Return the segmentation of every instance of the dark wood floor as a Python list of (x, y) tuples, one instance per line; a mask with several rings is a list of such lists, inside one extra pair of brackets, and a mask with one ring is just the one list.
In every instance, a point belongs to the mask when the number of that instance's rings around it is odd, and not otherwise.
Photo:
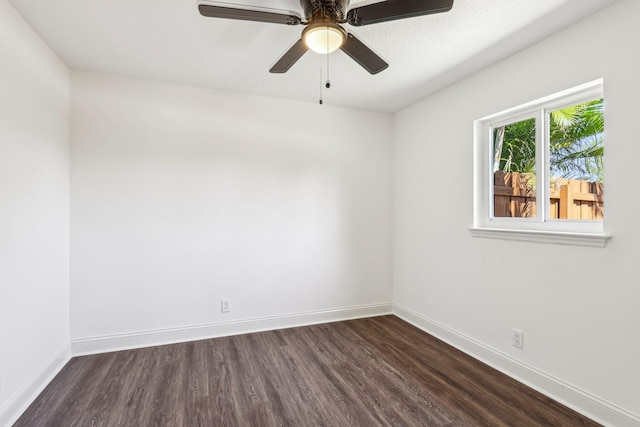
[(73, 358), (13, 426), (137, 426), (243, 426), (457, 426), (598, 426), (591, 421), (445, 344), (394, 316), (371, 318), (236, 336)]

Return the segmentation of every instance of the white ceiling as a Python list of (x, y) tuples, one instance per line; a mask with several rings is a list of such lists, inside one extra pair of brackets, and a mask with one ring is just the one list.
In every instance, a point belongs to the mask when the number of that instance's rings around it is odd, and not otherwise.
[[(210, 18), (199, 15), (196, 0), (61, 0), (8, 0), (14, 7), (70, 68), (80, 69), (317, 103), (325, 77), (321, 77), (321, 70), (326, 70), (326, 58), (309, 51), (285, 74), (269, 74), (268, 69), (299, 37), (303, 27)], [(386, 112), (394, 112), (476, 71), (576, 22), (618, 0), (455, 0), (451, 12), (359, 27), (345, 26), (390, 64), (388, 69), (376, 75), (369, 74), (340, 50), (328, 56), (332, 89), (323, 89), (324, 104)], [(298, 0), (227, 0), (236, 4), (251, 5), (301, 12)]]

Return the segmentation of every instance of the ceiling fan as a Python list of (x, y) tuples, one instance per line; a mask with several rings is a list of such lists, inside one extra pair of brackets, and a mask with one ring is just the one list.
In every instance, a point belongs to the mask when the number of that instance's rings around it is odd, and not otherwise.
[(284, 12), (265, 8), (212, 1), (203, 1), (198, 4), (199, 12), (206, 17), (221, 18), (291, 25), (305, 25), (300, 38), (269, 70), (272, 73), (285, 73), (310, 49), (318, 53), (327, 54), (340, 49), (371, 74), (376, 74), (386, 69), (388, 64), (355, 36), (343, 28), (342, 24), (349, 24), (353, 26), (361, 26), (425, 15), (450, 11), (454, 0), (387, 0), (348, 9), (351, 0), (299, 0), (304, 14), (304, 18), (294, 12)]

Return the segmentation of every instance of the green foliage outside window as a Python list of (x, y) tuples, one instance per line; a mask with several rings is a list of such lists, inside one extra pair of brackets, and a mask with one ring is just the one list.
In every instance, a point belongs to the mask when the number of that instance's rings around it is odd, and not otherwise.
[[(549, 115), (549, 127), (550, 169), (552, 177), (583, 180), (603, 183), (603, 158), (604, 152), (603, 141), (604, 127), (603, 100), (600, 99), (553, 111)], [(535, 127), (535, 119), (532, 118), (493, 129), (494, 147), (494, 171), (517, 172), (535, 175)]]

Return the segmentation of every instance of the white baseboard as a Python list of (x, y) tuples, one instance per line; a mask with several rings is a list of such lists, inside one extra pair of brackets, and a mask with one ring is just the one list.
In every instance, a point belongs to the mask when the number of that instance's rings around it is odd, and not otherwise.
[(398, 304), (393, 305), (393, 314), (445, 342), (511, 377), (584, 415), (606, 426), (617, 427), (640, 427), (640, 416), (634, 414), (546, 373), (519, 361), (510, 356), (473, 339)]
[(53, 355), (37, 373), (0, 408), (0, 426), (8, 427), (15, 423), (20, 416), (44, 389), (68, 362), (71, 357), (70, 346), (66, 346)]
[(392, 303), (383, 303), (337, 309), (238, 320), (200, 325), (154, 330), (77, 339), (71, 340), (71, 351), (74, 356), (93, 354), (191, 341), (233, 335), (279, 329), (323, 323), (392, 314)]

